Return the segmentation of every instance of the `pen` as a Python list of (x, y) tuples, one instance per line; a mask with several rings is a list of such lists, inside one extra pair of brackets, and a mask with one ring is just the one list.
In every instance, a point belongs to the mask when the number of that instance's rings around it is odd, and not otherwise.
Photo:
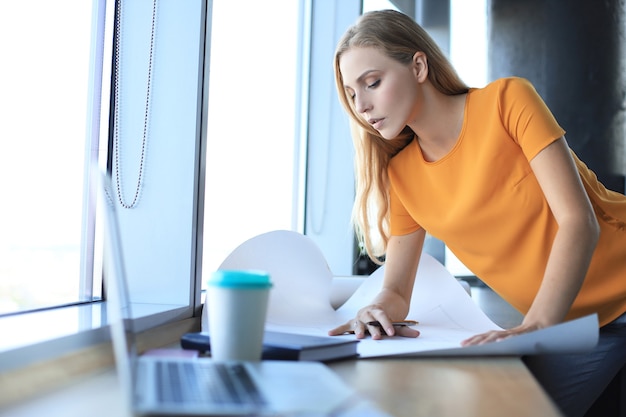
[[(418, 322), (413, 320), (403, 320), (405, 321), (393, 322), (392, 321), (392, 325), (395, 327), (400, 327), (416, 325), (418, 324)], [(375, 326), (381, 328), (383, 327), (379, 321), (371, 321), (366, 323), (368, 325)]]
[[(416, 325), (420, 322), (412, 320), (411, 320), (403, 320), (405, 321), (392, 322), (393, 327), (403, 327)], [(367, 325), (375, 326), (379, 328), (384, 330), (381, 325), (379, 321), (370, 321), (365, 323)], [(347, 333), (352, 334), (354, 334), (354, 330), (349, 330), (351, 331), (347, 331)]]

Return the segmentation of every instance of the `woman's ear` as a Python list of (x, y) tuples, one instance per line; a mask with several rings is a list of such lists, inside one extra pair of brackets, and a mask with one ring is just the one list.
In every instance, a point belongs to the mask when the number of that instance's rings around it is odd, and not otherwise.
[(413, 70), (416, 78), (418, 82), (422, 82), (427, 79), (428, 75), (428, 67), (427, 56), (423, 52), (419, 51), (414, 54), (412, 61)]

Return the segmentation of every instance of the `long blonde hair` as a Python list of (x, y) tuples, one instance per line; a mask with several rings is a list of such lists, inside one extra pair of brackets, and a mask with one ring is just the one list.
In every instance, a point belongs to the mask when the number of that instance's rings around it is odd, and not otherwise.
[[(351, 131), (355, 149), (355, 163), (356, 193), (352, 215), (352, 220), (360, 246), (374, 262), (380, 264), (381, 258), (385, 253), (390, 235), (389, 222), (389, 181), (387, 170), (390, 159), (413, 140), (415, 134), (408, 126), (395, 138), (390, 140), (382, 138), (356, 111), (352, 100), (347, 95), (339, 65), (342, 55), (350, 49), (356, 47), (373, 47), (401, 63), (408, 65), (412, 62), (414, 54), (419, 51), (426, 55), (429, 69), (427, 78), (437, 90), (446, 95), (453, 95), (467, 93), (468, 89), (440, 49), (426, 31), (411, 18), (403, 13), (392, 10), (384, 10), (365, 13), (346, 32), (339, 42), (335, 52), (334, 67), (336, 85), (340, 101), (350, 117)], [(376, 229), (370, 227), (375, 217)]]

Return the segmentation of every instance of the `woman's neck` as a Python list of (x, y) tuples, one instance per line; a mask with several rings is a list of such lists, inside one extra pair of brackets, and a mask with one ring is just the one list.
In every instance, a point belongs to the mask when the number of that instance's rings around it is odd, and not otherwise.
[(465, 109), (466, 94), (450, 96), (438, 93), (433, 97), (425, 102), (425, 114), (412, 124), (410, 126), (417, 135), (419, 145), (426, 160), (432, 162), (439, 160), (449, 153), (458, 141), (462, 129)]

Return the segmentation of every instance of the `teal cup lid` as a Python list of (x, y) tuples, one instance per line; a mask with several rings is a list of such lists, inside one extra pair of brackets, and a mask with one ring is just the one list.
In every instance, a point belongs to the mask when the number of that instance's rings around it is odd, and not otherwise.
[(255, 270), (220, 270), (213, 272), (207, 283), (210, 286), (226, 288), (235, 288), (250, 289), (248, 288), (261, 289), (270, 288), (272, 285), (269, 273), (265, 271)]

